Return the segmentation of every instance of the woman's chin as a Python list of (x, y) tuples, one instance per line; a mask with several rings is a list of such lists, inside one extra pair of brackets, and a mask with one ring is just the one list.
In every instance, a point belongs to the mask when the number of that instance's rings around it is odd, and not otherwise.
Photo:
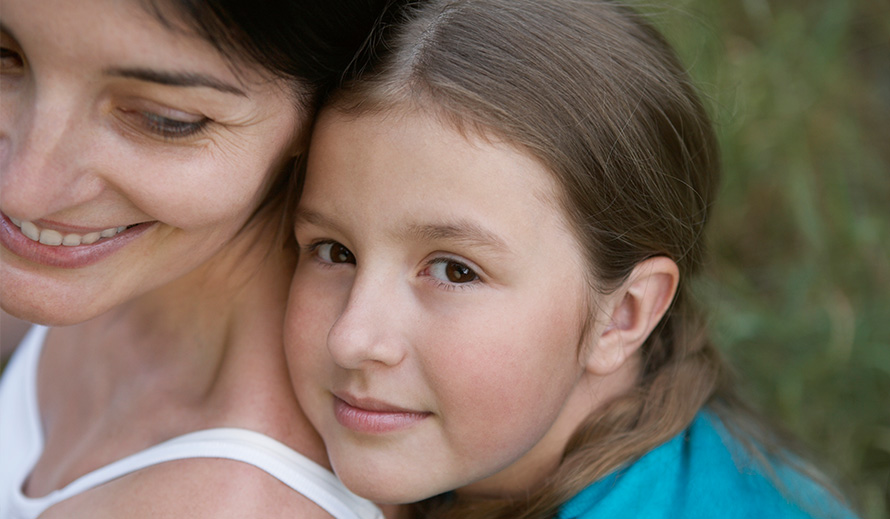
[(9, 268), (9, 265), (2, 265), (0, 276), (0, 306), (2, 310), (15, 318), (37, 324), (52, 326), (69, 326), (89, 320), (103, 313), (115, 305), (116, 301), (108, 301), (103, 295), (104, 289), (96, 283), (86, 283), (86, 285), (65, 283)]

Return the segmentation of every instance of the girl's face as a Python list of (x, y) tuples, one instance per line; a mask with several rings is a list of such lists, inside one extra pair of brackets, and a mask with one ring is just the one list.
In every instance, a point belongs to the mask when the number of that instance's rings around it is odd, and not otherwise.
[(510, 493), (537, 480), (556, 466), (567, 438), (591, 409), (596, 397), (580, 357), (589, 343), (581, 336), (588, 313), (590, 293), (582, 254), (556, 203), (555, 185), (545, 167), (505, 143), (464, 136), (423, 113), (348, 117), (326, 111), (313, 137), (305, 187), (298, 211), (296, 235), (303, 250), (291, 290), (286, 336), (290, 371), (302, 406), (325, 440), (335, 473), (356, 493), (381, 502), (411, 502), (453, 489), (481, 495)]
[(61, 324), (81, 321), (187, 273), (222, 250), (242, 226), (263, 197), (268, 180), (285, 159), (303, 118), (280, 83), (262, 79), (258, 71), (234, 68), (214, 48), (185, 29), (165, 27), (140, 2), (115, 0), (6, 0), (3, 5), (0, 128), (0, 246), (2, 301), (7, 311), (32, 320)]

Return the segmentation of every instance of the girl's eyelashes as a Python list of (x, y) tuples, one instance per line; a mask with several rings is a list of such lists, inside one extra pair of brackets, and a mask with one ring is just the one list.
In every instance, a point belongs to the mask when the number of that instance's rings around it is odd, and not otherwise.
[(347, 248), (338, 242), (329, 240), (312, 243), (307, 247), (307, 251), (323, 263), (332, 264), (355, 264), (356, 260), (354, 254)]
[[(437, 287), (446, 289), (467, 288), (482, 281), (476, 270), (465, 263), (454, 258), (445, 256), (431, 258), (417, 275), (417, 276), (431, 278)], [(319, 240), (303, 247), (304, 252), (323, 265), (330, 266), (342, 264), (356, 265), (356, 258), (350, 249), (335, 240)]]
[(19, 52), (4, 46), (0, 48), (0, 74), (5, 75), (17, 75), (21, 74), (24, 68), (24, 60)]
[(443, 284), (452, 285), (462, 285), (473, 284), (480, 281), (480, 277), (472, 268), (465, 264), (452, 258), (444, 257), (439, 257), (430, 261), (422, 273), (430, 276)]

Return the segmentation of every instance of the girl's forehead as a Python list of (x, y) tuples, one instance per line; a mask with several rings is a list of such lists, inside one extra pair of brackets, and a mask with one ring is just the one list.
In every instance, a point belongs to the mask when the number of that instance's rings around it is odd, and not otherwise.
[[(524, 233), (548, 228), (574, 238), (566, 219), (559, 188), (550, 171), (530, 154), (495, 138), (460, 131), (427, 111), (348, 114), (329, 110), (321, 115), (310, 148), (305, 189), (300, 209), (315, 218), (323, 213), (337, 219), (359, 214), (352, 223), (358, 227), (386, 221), (398, 235), (458, 235), (495, 238), (478, 241), (510, 243), (510, 235), (530, 237), (535, 233)], [(429, 231), (416, 233), (417, 228)]]
[[(385, 141), (388, 149), (401, 151), (400, 158), (407, 162), (414, 161), (419, 165), (425, 163), (449, 172), (461, 166), (469, 173), (477, 173), (479, 178), (492, 174), (483, 167), (474, 167), (489, 161), (500, 160), (506, 169), (517, 172), (509, 178), (510, 183), (525, 186), (529, 194), (564, 213), (564, 190), (557, 174), (542, 160), (522, 145), (511, 141), (498, 131), (438, 106), (408, 102), (404, 102), (367, 110), (344, 109), (336, 104), (323, 108), (318, 117), (310, 153), (329, 155), (334, 152), (351, 155), (356, 149), (347, 145), (348, 140), (343, 133), (344, 128), (356, 129), (350, 133), (362, 141), (373, 134)], [(475, 162), (461, 161), (469, 153), (475, 157)], [(493, 164), (494, 171), (502, 168)], [(380, 151), (362, 147), (366, 151)]]
[[(438, 175), (476, 172), (484, 176), (493, 174), (500, 169), (515, 170), (516, 174), (511, 176), (510, 183), (524, 185), (537, 196), (553, 201), (559, 191), (555, 177), (546, 165), (523, 147), (509, 141), (489, 129), (461, 120), (447, 112), (438, 109), (416, 108), (412, 105), (399, 104), (383, 110), (345, 111), (336, 106), (328, 106), (320, 112), (315, 129), (310, 155), (345, 158), (354, 158), (355, 154), (387, 155), (417, 169), (416, 174), (421, 176), (432, 168)], [(367, 146), (367, 139), (376, 139), (382, 146)], [(514, 167), (499, 167), (498, 163)], [(389, 152), (399, 151), (397, 157)], [(474, 160), (463, 160), (471, 155)]]

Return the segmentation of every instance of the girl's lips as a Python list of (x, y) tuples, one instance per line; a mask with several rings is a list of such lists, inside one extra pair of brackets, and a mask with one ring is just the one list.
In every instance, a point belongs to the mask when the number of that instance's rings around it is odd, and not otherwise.
[[(0, 220), (0, 242), (7, 250), (24, 259), (42, 265), (63, 268), (81, 268), (101, 261), (140, 236), (157, 222), (147, 222), (128, 227), (113, 228), (93, 233), (76, 234), (72, 233), (48, 232), (28, 222), (13, 221), (4, 214)], [(25, 233), (35, 234), (37, 228), (37, 240)], [(74, 243), (75, 236), (81, 240), (79, 244)], [(67, 237), (68, 243), (63, 242)]]
[(349, 397), (345, 400), (335, 395), (334, 400), (334, 413), (337, 420), (340, 425), (356, 432), (368, 434), (382, 434), (401, 430), (412, 426), (431, 416), (432, 413), (407, 410), (378, 401), (367, 399), (358, 400)]

